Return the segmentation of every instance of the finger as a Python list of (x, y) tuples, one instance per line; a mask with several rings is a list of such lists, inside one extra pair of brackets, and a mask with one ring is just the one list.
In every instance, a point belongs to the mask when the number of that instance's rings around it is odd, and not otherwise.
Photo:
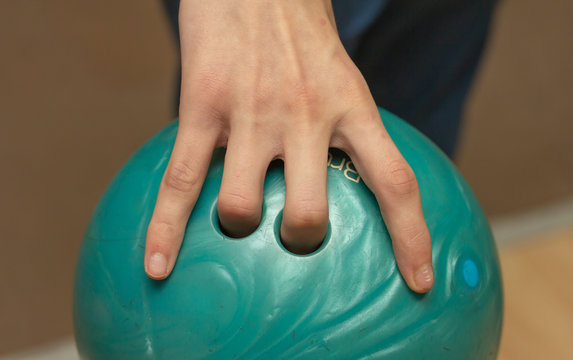
[[(327, 173), (328, 139), (324, 139), (309, 137), (303, 137), (285, 145), (285, 172), (286, 196), (281, 227), (281, 239), (285, 248), (292, 252), (299, 254), (307, 254), (317, 249), (321, 244), (326, 234), (328, 223), (328, 204), (326, 186)], [(318, 137), (324, 137), (323, 133)]]
[(264, 180), (267, 168), (273, 156), (272, 150), (264, 145), (264, 141), (257, 135), (247, 131), (240, 132), (240, 130), (232, 133), (228, 142), (222, 181), (217, 204), (220, 223), (223, 231), (231, 237), (243, 237), (248, 235), (256, 229), (260, 222), (261, 218)]
[(171, 157), (161, 182), (155, 208), (147, 232), (144, 266), (148, 276), (154, 279), (165, 279), (173, 269), (181, 244), (187, 222), (201, 189), (215, 145), (217, 134), (213, 129), (201, 131), (197, 128), (192, 128), (188, 125), (184, 126), (181, 123)]
[(392, 240), (393, 248), (397, 264), (402, 275), (408, 285), (413, 291), (421, 293), (429, 291), (434, 282), (431, 249), (431, 241), (428, 229), (424, 219), (419, 189), (416, 178), (414, 173), (389, 136), (382, 123), (377, 108), (350, 114), (344, 120), (348, 151), (358, 171), (370, 189), (374, 192)]

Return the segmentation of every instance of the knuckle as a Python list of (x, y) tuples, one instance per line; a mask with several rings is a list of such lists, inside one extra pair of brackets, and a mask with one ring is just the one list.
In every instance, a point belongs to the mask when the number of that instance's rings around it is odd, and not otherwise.
[(368, 102), (364, 102), (355, 108), (356, 109), (356, 113), (352, 121), (355, 122), (355, 125), (365, 130), (367, 134), (380, 134), (381, 120), (380, 115), (375, 107), (373, 108)]
[(356, 103), (359, 104), (352, 108), (344, 118), (339, 121), (339, 127), (343, 128), (347, 134), (345, 137), (347, 137), (349, 142), (354, 142), (359, 138), (364, 138), (365, 140), (383, 142), (391, 140), (381, 120), (381, 118), (376, 107), (366, 101)]
[(286, 95), (285, 105), (290, 113), (297, 113), (306, 112), (312, 109), (318, 100), (318, 96), (316, 91), (310, 85), (303, 83), (299, 82), (293, 84), (290, 89)]
[(192, 99), (192, 101), (181, 101), (180, 106), (180, 112), (191, 108), (200, 109), (208, 114), (217, 114), (220, 106), (221, 98), (223, 98), (227, 90), (225, 78), (227, 77), (212, 70), (204, 70), (198, 72), (188, 86), (182, 86), (182, 90), (181, 97), (187, 99)]
[(389, 187), (390, 192), (395, 195), (400, 196), (406, 196), (415, 194), (418, 190), (418, 186), (416, 177), (413, 171), (405, 161), (393, 161), (388, 169)]
[(349, 72), (341, 78), (338, 87), (338, 93), (344, 94), (344, 98), (350, 98), (350, 101), (355, 101), (360, 98), (367, 96), (371, 96), (367, 85), (364, 79), (360, 74), (356, 74), (353, 72)]
[(195, 189), (199, 182), (199, 176), (196, 171), (189, 166), (183, 162), (176, 162), (167, 168), (164, 179), (165, 185), (170, 188), (174, 189), (178, 191), (186, 193), (190, 192)]
[(168, 221), (156, 220), (152, 220), (149, 225), (147, 234), (149, 239), (157, 243), (165, 243), (169, 242), (179, 236), (179, 232), (176, 226)]
[(266, 88), (260, 88), (255, 91), (253, 98), (253, 103), (254, 103), (253, 107), (256, 114), (264, 113), (268, 112), (273, 103), (274, 97), (272, 91)]
[(408, 227), (402, 230), (403, 236), (403, 240), (401, 246), (406, 251), (412, 253), (417, 252), (421, 247), (425, 247), (430, 238), (428, 229), (424, 226), (417, 226), (413, 227)]
[(327, 206), (321, 204), (314, 200), (303, 200), (294, 205), (293, 209), (285, 219), (286, 225), (290, 228), (301, 231), (310, 231), (323, 229), (328, 224), (328, 211)]
[(228, 219), (232, 219), (244, 221), (250, 223), (257, 222), (259, 213), (258, 202), (254, 199), (247, 197), (235, 192), (220, 192), (217, 205), (219, 215)]
[(220, 75), (214, 71), (210, 70), (208, 71), (203, 71), (199, 72), (196, 83), (197, 91), (201, 94), (208, 97), (215, 97), (221, 93), (223, 86), (223, 82)]
[(292, 252), (299, 254), (307, 254), (317, 249), (322, 242), (327, 231), (328, 219), (328, 211), (327, 206), (322, 206), (318, 205), (314, 202), (303, 202), (296, 205), (289, 211), (285, 208), (285, 216), (283, 219), (283, 225), (285, 233), (281, 233), (281, 240), (287, 249)]

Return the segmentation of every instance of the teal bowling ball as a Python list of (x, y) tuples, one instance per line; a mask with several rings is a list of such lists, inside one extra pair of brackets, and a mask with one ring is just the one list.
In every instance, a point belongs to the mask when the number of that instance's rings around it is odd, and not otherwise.
[(424, 213), (432, 238), (435, 285), (426, 295), (420, 295), (409, 290), (397, 268), (389, 236), (375, 199), (345, 154), (332, 150), (328, 163), (329, 229), (320, 249), (308, 255), (296, 255), (286, 250), (280, 242), (279, 228), (285, 195), (283, 170), (280, 164), (271, 164), (265, 182), (262, 221), (253, 234), (243, 238), (229, 238), (219, 228), (216, 203), (223, 170), (223, 149), (215, 152), (203, 189), (187, 225), (185, 237), (173, 274), (164, 281), (150, 280), (144, 272), (143, 263), (146, 231), (154, 206), (159, 185), (170, 156), (177, 130), (177, 122), (172, 123), (143, 145), (116, 176), (98, 204), (86, 232), (77, 263), (74, 294), (74, 319), (77, 348), (82, 359), (495, 359), (498, 350), (502, 320), (502, 289), (497, 251), (486, 217), (467, 184), (452, 164), (432, 143), (406, 123), (381, 109), (382, 118), (392, 138), (415, 172), (420, 186)]

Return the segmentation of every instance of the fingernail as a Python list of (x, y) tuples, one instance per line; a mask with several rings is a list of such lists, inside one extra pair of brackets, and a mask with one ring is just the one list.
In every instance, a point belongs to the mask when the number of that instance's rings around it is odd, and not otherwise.
[(420, 291), (427, 291), (432, 287), (433, 283), (433, 272), (431, 264), (426, 264), (421, 266), (416, 273), (414, 278), (415, 284)]
[(167, 260), (165, 256), (161, 253), (155, 253), (150, 256), (148, 267), (148, 272), (150, 276), (160, 278), (166, 274), (167, 270)]

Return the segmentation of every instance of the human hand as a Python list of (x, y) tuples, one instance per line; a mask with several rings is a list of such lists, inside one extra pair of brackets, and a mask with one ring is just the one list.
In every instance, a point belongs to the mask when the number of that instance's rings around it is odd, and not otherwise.
[(386, 132), (365, 80), (345, 51), (338, 37), (331, 5), (329, 0), (279, 0), (270, 2), (262, 0), (181, 0), (179, 15), (182, 65), (182, 83), (179, 130), (171, 157), (160, 186), (156, 206), (146, 234), (145, 270), (152, 279), (165, 279), (173, 269), (188, 219), (200, 192), (213, 151), (216, 147), (227, 147), (224, 170), (217, 206), (221, 225), (230, 236), (243, 237), (254, 231), (260, 222), (264, 179), (268, 165), (273, 159), (283, 159), (285, 170), (286, 196), (280, 233), (284, 247), (295, 253), (309, 253), (319, 247), (326, 233), (328, 224), (328, 208), (326, 188), (327, 156), (329, 147), (344, 150), (351, 158), (362, 178), (375, 195), (392, 240), (395, 257), (402, 276), (413, 291), (426, 293), (433, 285), (430, 236), (423, 217), (419, 191), (415, 175)]

